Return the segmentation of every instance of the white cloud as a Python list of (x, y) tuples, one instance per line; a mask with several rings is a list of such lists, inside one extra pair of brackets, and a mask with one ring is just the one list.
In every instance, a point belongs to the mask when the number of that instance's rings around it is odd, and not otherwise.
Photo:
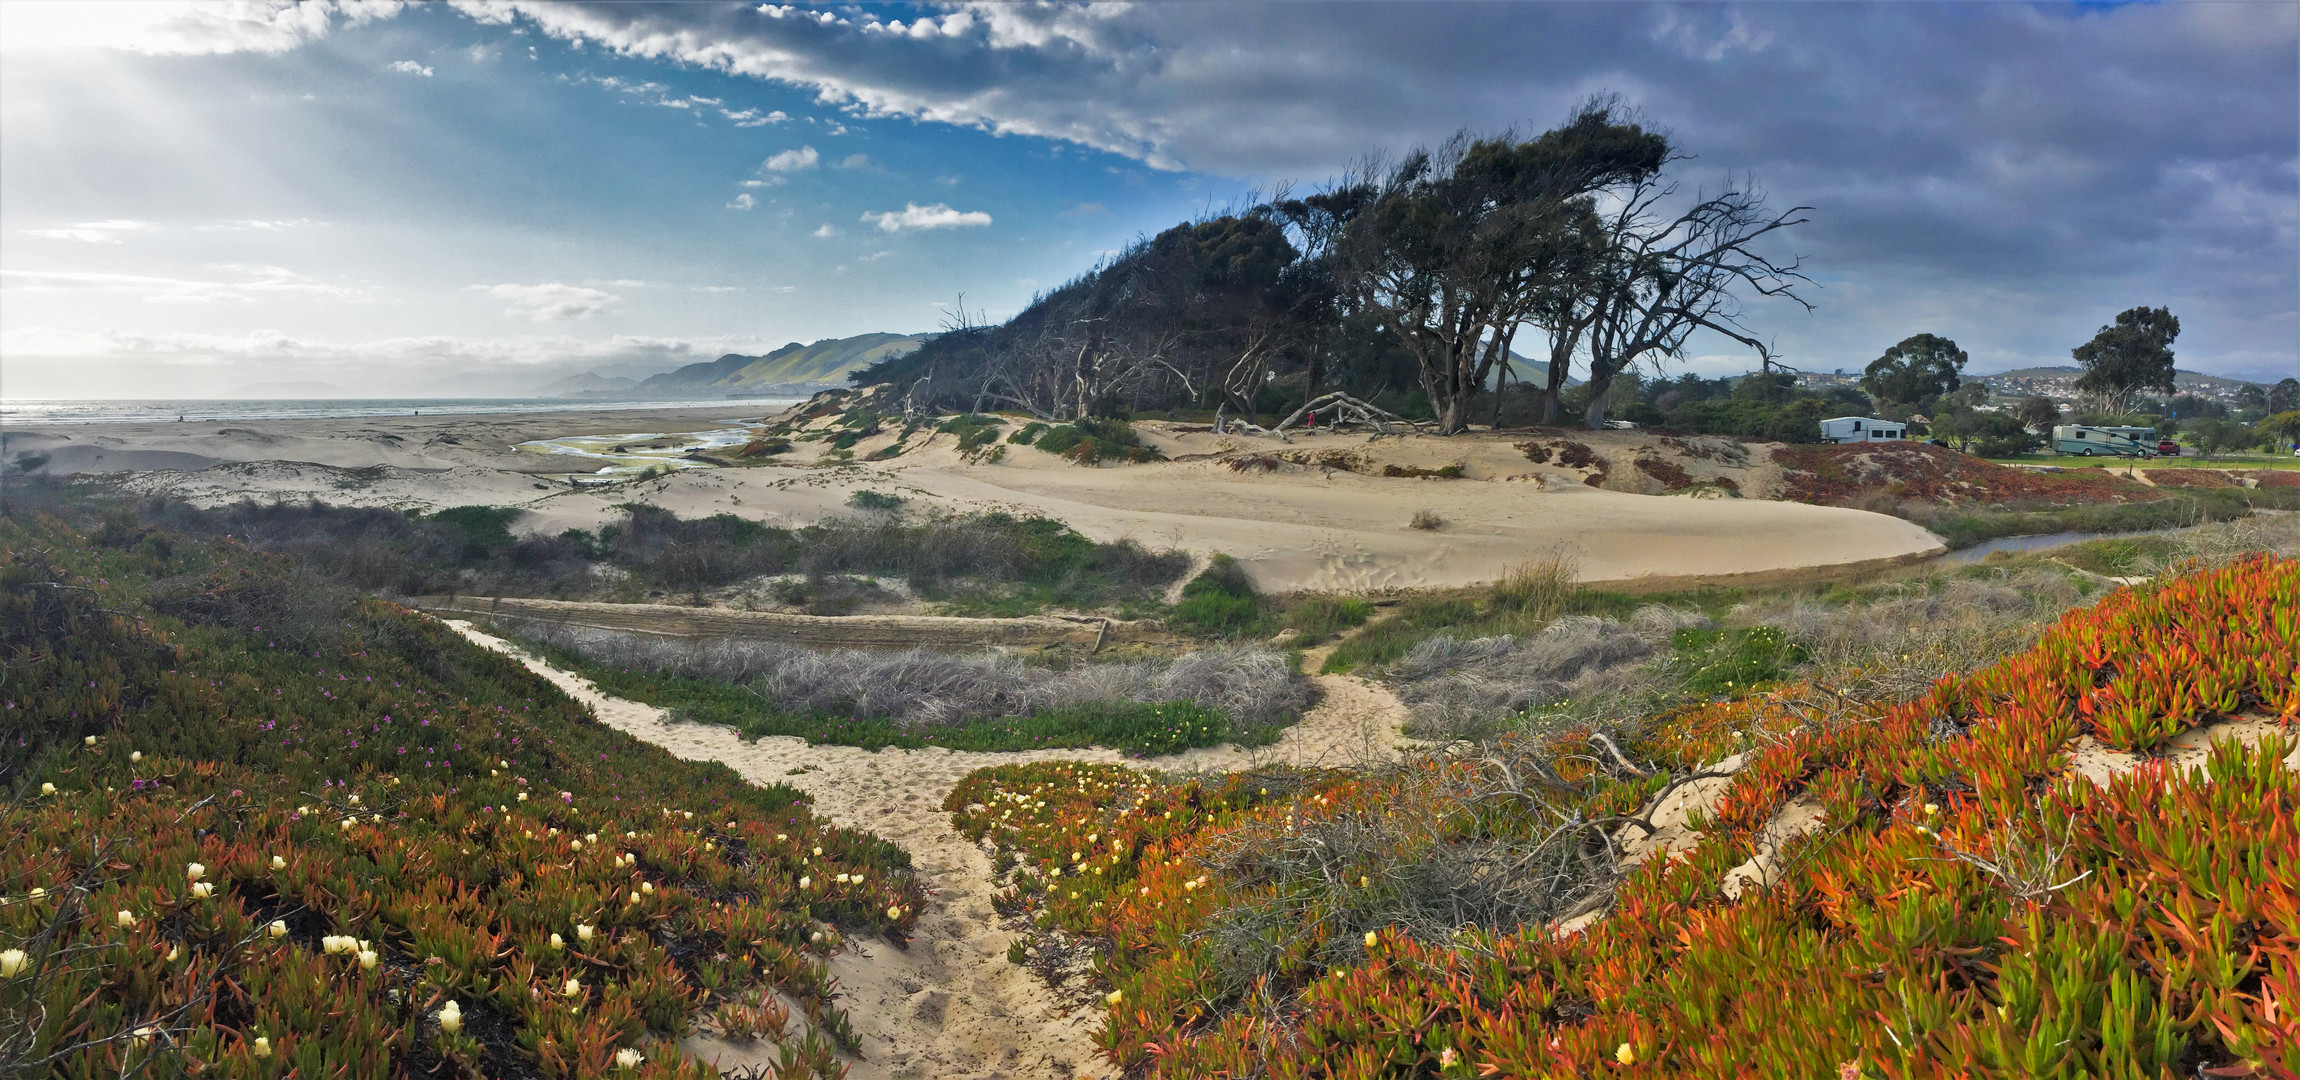
[(755, 207), (755, 198), (747, 192), (738, 194), (733, 200), (726, 204), (726, 208), (747, 211)]
[(229, 272), (237, 280), (209, 280), (107, 272), (0, 270), (0, 287), (11, 291), (37, 293), (90, 292), (129, 294), (149, 303), (203, 304), (225, 302), (251, 302), (256, 294), (297, 295), (347, 300), (367, 299), (365, 290), (322, 282), (281, 267), (238, 264), (211, 264), (203, 269)]
[(962, 212), (940, 203), (924, 207), (909, 202), (903, 210), (878, 213), (864, 213), (859, 220), (875, 225), (883, 231), (891, 233), (907, 230), (920, 230), (955, 227), (976, 227), (992, 225), (993, 219), (988, 213), (979, 211)]
[(721, 108), (720, 112), (722, 117), (733, 122), (739, 127), (756, 127), (785, 122), (789, 119), (788, 115), (780, 110), (775, 110), (762, 114), (757, 109), (729, 110)]
[(820, 156), (812, 146), (803, 146), (795, 150), (782, 151), (769, 157), (761, 164), (760, 169), (768, 172), (784, 174), (815, 169), (819, 166)]
[(11, 0), (0, 4), (0, 49), (109, 48), (159, 55), (191, 55), (248, 52), (279, 53), (328, 36), (340, 18), (347, 26), (392, 16), (404, 6), (399, 0), (244, 0), (222, 3), (187, 0), (114, 0), (100, 4), (80, 0)]
[(746, 291), (746, 287), (728, 286), (694, 286), (690, 291), (712, 294), (718, 294), (740, 292)]
[(824, 223), (811, 233), (814, 238), (828, 238), (837, 236), (841, 233), (836, 227), (829, 223)]
[(868, 168), (871, 164), (869, 157), (864, 153), (855, 153), (844, 158), (837, 164), (838, 168), (851, 170)]
[(536, 322), (585, 320), (605, 312), (609, 304), (621, 301), (621, 297), (601, 290), (560, 283), (525, 285), (508, 283), (489, 286), (471, 286), (473, 290), (482, 291), (509, 304), (503, 313), (508, 316), (529, 318)]
[(861, 263), (868, 263), (880, 260), (890, 255), (892, 251), (886, 250), (881, 250), (857, 257), (854, 261)]
[(430, 67), (412, 60), (401, 60), (388, 65), (388, 69), (395, 72), (415, 75), (426, 78), (433, 77), (435, 71)]
[(83, 222), (64, 227), (23, 230), (29, 235), (52, 239), (72, 240), (89, 243), (118, 243), (122, 233), (148, 231), (157, 228), (153, 223), (127, 219), (109, 219), (100, 221)]

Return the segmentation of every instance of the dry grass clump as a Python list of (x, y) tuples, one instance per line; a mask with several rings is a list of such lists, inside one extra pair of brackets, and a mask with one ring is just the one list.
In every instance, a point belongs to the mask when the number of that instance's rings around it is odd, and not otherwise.
[(1493, 588), (1493, 602), (1501, 609), (1517, 613), (1530, 620), (1546, 622), (1564, 611), (1578, 590), (1578, 558), (1570, 548), (1561, 545), (1516, 564)]
[(1430, 509), (1425, 508), (1416, 511), (1408, 523), (1410, 528), (1423, 531), (1436, 531), (1442, 529), (1447, 522), (1443, 516)]
[(1706, 627), (1710, 621), (1697, 612), (1655, 605), (1637, 610), (1627, 621), (1588, 616), (1566, 616), (1525, 637), (1512, 635), (1464, 640), (1443, 634), (1424, 640), (1387, 672), (1398, 694), (1414, 710), (1417, 736), (1451, 741), (1461, 739), (1481, 740), (1508, 727), (1515, 715), (1565, 699), (1607, 699), (1639, 708), (1654, 694), (1652, 684), (1660, 675), (1652, 661), (1667, 655), (1672, 635), (1679, 629)]
[(1310, 690), (1279, 653), (1257, 645), (1214, 647), (1170, 659), (1090, 664), (1060, 671), (1027, 665), (1013, 656), (990, 652), (963, 654), (914, 649), (898, 652), (806, 648), (768, 641), (672, 639), (585, 627), (538, 623), (521, 629), (525, 634), (609, 667), (723, 681), (743, 686), (774, 707), (797, 714), (885, 717), (907, 731), (947, 727), (977, 718), (1022, 715), (1111, 702), (1190, 702), (1246, 724), (1288, 722), (1308, 706)]

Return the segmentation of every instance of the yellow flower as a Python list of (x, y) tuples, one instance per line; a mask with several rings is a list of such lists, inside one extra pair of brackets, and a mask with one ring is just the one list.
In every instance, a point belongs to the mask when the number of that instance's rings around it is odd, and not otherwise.
[(898, 905), (891, 905), (887, 910), (887, 917), (891, 920), (900, 920), (902, 913), (902, 908)]
[(84, 745), (92, 747), (97, 744), (97, 737), (93, 735), (84, 737)]
[(1115, 1006), (1123, 1002), (1123, 990), (1113, 989), (1105, 998), (1107, 1004)]
[(0, 978), (13, 978), (24, 970), (28, 965), (28, 955), (23, 949), (10, 949), (0, 953)]
[(52, 782), (44, 782), (42, 785), (42, 795), (51, 795), (55, 794), (57, 790), (55, 786)]
[(575, 978), (569, 978), (565, 983), (562, 989), (564, 996), (572, 998), (578, 996), (582, 993), (582, 986), (579, 980)]
[(1636, 1053), (1632, 1045), (1627, 1042), (1622, 1042), (1617, 1048), (1615, 1055), (1617, 1061), (1623, 1065), (1634, 1064), (1637, 1059)]
[(1924, 813), (1929, 816), (1937, 815), (1940, 809), (1938, 805), (1933, 803), (1927, 802), (1923, 807)]
[(260, 1036), (254, 1040), (251, 1050), (253, 1056), (260, 1059), (269, 1057), (272, 1053), (272, 1047), (268, 1037)]
[(1378, 946), (1378, 933), (1369, 930), (1364, 936), (1364, 946), (1368, 949), (1372, 949)]

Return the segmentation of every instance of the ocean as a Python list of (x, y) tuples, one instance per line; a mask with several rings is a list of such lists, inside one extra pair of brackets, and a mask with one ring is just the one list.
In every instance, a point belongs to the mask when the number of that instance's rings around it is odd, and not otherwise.
[(768, 413), (786, 408), (800, 399), (786, 398), (655, 400), (601, 400), (556, 398), (378, 399), (140, 400), (0, 400), (0, 426), (76, 423), (169, 422), (181, 417), (185, 422), (382, 417), (421, 415), (474, 415), (543, 412), (627, 411), (686, 408), (735, 411), (729, 415)]

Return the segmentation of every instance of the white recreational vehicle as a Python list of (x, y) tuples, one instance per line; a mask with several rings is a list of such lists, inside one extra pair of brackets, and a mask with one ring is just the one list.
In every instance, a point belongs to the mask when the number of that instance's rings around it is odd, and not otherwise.
[(1822, 441), (1840, 444), (1847, 443), (1903, 440), (1906, 436), (1905, 423), (1863, 417), (1841, 417), (1821, 421)]

